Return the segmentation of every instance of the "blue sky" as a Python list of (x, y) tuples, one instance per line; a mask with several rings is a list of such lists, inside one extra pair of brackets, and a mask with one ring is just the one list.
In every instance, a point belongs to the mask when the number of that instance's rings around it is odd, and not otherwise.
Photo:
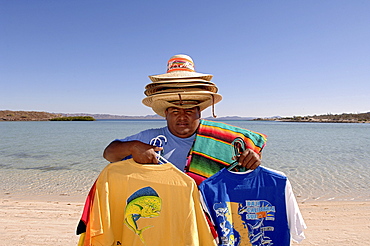
[[(370, 112), (370, 0), (320, 0), (290, 1), (282, 0), (184, 1), (64, 0), (0, 0), (0, 110), (27, 110), (69, 113), (105, 113), (123, 115), (144, 115), (153, 114), (152, 110), (142, 104), (144, 86), (150, 82), (148, 75), (165, 73), (167, 60), (173, 55), (181, 53), (188, 54), (193, 58), (197, 71), (214, 74), (213, 82), (217, 84), (224, 99), (216, 106), (216, 115), (221, 116), (249, 116), (258, 117), (353, 113)], [(208, 117), (211, 113), (208, 108), (202, 115)]]

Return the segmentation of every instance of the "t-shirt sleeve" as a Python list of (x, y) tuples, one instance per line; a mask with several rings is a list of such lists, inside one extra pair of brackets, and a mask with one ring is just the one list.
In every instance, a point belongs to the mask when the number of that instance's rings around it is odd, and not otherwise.
[(107, 167), (100, 174), (96, 183), (96, 191), (94, 197), (93, 204), (91, 210), (90, 219), (88, 224), (87, 229), (85, 240), (85, 245), (112, 245), (114, 241), (114, 237), (110, 217), (109, 187)]
[(153, 138), (158, 136), (160, 135), (164, 135), (164, 130), (163, 128), (159, 128), (157, 129), (149, 129), (145, 130), (133, 135), (125, 137), (126, 138), (120, 139), (115, 139), (114, 141), (128, 142), (129, 141), (139, 141), (148, 144), (150, 144), (150, 142)]
[(141, 132), (130, 136), (128, 136), (122, 139), (116, 139), (113, 141), (117, 141), (124, 142), (133, 141), (137, 140), (138, 141), (142, 141), (143, 143), (143, 133)]
[(287, 179), (285, 191), (286, 197), (285, 196), (286, 201), (287, 215), (288, 222), (292, 239), (297, 242), (301, 242), (305, 238), (304, 231), (307, 227), (304, 221), (302, 216), (298, 205), (294, 195), (292, 189), (291, 183)]
[(198, 190), (194, 182), (194, 185), (192, 195), (194, 208), (194, 212), (193, 216), (189, 216), (188, 222), (185, 222), (189, 224), (185, 227), (190, 229), (189, 235), (192, 235), (188, 239), (187, 245), (196, 245), (205, 246), (217, 246), (216, 241), (212, 233), (210, 226), (207, 221), (205, 213), (201, 204), (201, 195)]

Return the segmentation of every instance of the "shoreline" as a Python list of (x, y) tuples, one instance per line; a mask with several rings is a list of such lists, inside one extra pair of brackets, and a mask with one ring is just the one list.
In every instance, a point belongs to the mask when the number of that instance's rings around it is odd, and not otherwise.
[[(41, 111), (22, 111), (4, 110), (0, 110), (0, 121), (47, 121), (62, 117), (91, 117), (97, 120), (158, 120), (165, 121), (165, 118), (157, 115), (136, 116), (101, 114), (79, 113), (52, 113)], [(325, 115), (282, 117), (270, 117), (266, 118), (256, 117), (234, 116), (223, 116), (216, 118), (208, 117), (204, 118), (219, 121), (274, 121), (281, 122), (324, 123), (370, 123), (370, 112), (365, 113), (349, 114), (344, 113), (340, 115), (337, 114), (333, 115), (329, 114)]]
[[(34, 200), (21, 199), (1, 197), (0, 200), (1, 204), (0, 211), (0, 229), (3, 233), (0, 234), (0, 245), (66, 245), (77, 245), (78, 237), (74, 234), (84, 207), (84, 201), (78, 202), (74, 199), (69, 199), (69, 197), (51, 197), (45, 200), (44, 198), (37, 200), (36, 196)], [(366, 245), (370, 244), (370, 236), (368, 232), (370, 228), (370, 201), (310, 201), (298, 203), (302, 214), (308, 228), (305, 231), (306, 239), (299, 244), (294, 242), (292, 245), (334, 245), (340, 246), (349, 245)]]

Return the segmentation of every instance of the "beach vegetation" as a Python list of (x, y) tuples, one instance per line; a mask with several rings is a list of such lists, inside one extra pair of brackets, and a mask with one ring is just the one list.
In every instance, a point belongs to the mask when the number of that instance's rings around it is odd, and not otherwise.
[(50, 121), (95, 121), (95, 118), (94, 118), (90, 116), (73, 116), (69, 117), (61, 117), (50, 119)]

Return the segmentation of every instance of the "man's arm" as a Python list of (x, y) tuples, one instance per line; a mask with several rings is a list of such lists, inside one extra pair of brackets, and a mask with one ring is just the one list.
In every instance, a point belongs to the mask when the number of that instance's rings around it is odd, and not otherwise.
[(146, 144), (139, 141), (132, 141), (124, 142), (118, 141), (114, 141), (108, 145), (105, 149), (103, 153), (103, 157), (110, 162), (115, 162), (120, 161), (131, 154), (133, 158), (137, 163), (146, 164), (158, 163), (155, 152), (163, 149), (161, 148)]

